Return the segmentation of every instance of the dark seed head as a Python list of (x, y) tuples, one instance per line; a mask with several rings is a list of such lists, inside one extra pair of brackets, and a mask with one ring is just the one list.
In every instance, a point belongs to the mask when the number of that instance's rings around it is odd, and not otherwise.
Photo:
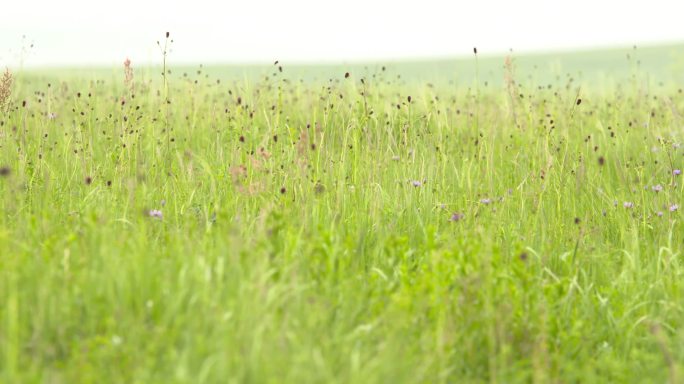
[(287, 193), (286, 192), (286, 188), (285, 187), (281, 187), (280, 189), (280, 193), (283, 194)]
[(345, 78), (349, 78), (350, 77), (350, 73), (348, 72), (346, 72), (344, 76)]
[(474, 47), (473, 50), (474, 54), (477, 54), (478, 52), (476, 47)]
[(165, 38), (169, 38), (170, 34), (169, 32), (166, 32), (165, 36), (167, 37)]
[(580, 105), (582, 101), (581, 97), (580, 99), (579, 97), (576, 102), (576, 105)]
[(528, 254), (525, 252), (521, 252), (519, 255), (519, 259), (522, 261), (527, 261), (528, 257)]
[(408, 103), (411, 103), (412, 99), (411, 95), (410, 97), (409, 95), (407, 98)]
[(92, 177), (88, 176), (85, 178), (85, 182), (88, 186), (89, 185), (92, 183)]
[(576, 217), (575, 216), (574, 223), (577, 225), (579, 225), (581, 221), (580, 218)]
[(0, 168), (0, 176), (4, 177), (8, 177), (11, 173), (11, 169), (9, 167), (5, 166), (1, 167)]
[(605, 164), (605, 158), (602, 156), (601, 155), (598, 159), (598, 163), (601, 167), (602, 166)]
[(245, 140), (244, 136), (240, 136), (239, 139), (240, 142), (244, 143), (245, 141)]

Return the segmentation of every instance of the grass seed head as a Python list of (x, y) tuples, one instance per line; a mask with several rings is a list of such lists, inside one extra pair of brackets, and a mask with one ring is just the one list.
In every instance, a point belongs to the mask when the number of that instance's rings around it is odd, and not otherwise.
[(3, 110), (9, 107), (9, 103), (11, 95), (11, 90), (14, 79), (12, 74), (7, 67), (0, 81), (0, 110)]

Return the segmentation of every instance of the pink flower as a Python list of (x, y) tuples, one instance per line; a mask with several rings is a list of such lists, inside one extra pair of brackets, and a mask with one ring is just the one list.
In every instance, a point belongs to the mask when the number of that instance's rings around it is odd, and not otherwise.
[(153, 209), (148, 212), (148, 215), (151, 217), (161, 219), (163, 218), (163, 214), (161, 210), (157, 210)]

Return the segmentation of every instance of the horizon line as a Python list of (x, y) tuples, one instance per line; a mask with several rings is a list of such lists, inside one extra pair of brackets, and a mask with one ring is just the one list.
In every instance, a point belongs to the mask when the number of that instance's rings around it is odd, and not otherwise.
[[(684, 40), (676, 39), (667, 41), (615, 44), (602, 44), (590, 46), (583, 46), (516, 50), (512, 48), (505, 50), (487, 51), (483, 52), (474, 45), (470, 53), (456, 54), (419, 55), (398, 57), (374, 57), (343, 59), (301, 59), (291, 60), (274, 58), (270, 60), (210, 60), (206, 61), (196, 60), (190, 61), (186, 60), (174, 61), (170, 54), (167, 64), (171, 63), (171, 67), (203, 66), (210, 67), (265, 67), (272, 66), (276, 62), (290, 66), (304, 67), (311, 66), (370, 65), (406, 63), (461, 61), (477, 58), (486, 60), (505, 57), (511, 55), (519, 57), (534, 57), (552, 55), (567, 55), (628, 50), (674, 48), (684, 45)], [(73, 63), (33, 64), (26, 61), (21, 69), (26, 70), (57, 69), (107, 69), (115, 67), (115, 63), (94, 62), (89, 64)], [(155, 67), (162, 64), (146, 60), (137, 61), (139, 67)], [(6, 65), (7, 68), (13, 69), (17, 67)], [(472, 51), (477, 48), (477, 55)]]

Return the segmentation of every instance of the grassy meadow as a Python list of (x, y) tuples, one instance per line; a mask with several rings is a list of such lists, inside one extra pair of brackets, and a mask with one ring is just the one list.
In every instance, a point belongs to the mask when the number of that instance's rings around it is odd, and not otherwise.
[(14, 70), (10, 96), (0, 114), (0, 382), (5, 383), (617, 383), (684, 382), (684, 178), (684, 45), (557, 54), (470, 57), (461, 60), (310, 66), (291, 65), (236, 67), (175, 65), (169, 55), (165, 75), (156, 67)]

